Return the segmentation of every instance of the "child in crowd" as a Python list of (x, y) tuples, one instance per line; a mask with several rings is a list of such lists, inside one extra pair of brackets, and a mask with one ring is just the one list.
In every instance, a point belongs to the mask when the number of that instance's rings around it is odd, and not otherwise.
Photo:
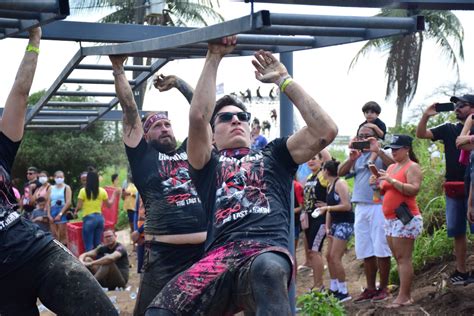
[(47, 213), (45, 209), (46, 203), (46, 199), (41, 196), (36, 199), (36, 209), (33, 210), (31, 217), (32, 222), (36, 223), (40, 228), (42, 230), (45, 232), (49, 232), (50, 231), (49, 220)]
[[(366, 120), (361, 124), (359, 125), (358, 130), (365, 125), (366, 126), (372, 128), (379, 139), (384, 140), (386, 132), (386, 126), (384, 122), (378, 118), (381, 112), (381, 108), (378, 103), (373, 101), (369, 101), (362, 107), (362, 111), (364, 114)], [(373, 162), (377, 157), (377, 153), (373, 152), (370, 157), (368, 161)]]

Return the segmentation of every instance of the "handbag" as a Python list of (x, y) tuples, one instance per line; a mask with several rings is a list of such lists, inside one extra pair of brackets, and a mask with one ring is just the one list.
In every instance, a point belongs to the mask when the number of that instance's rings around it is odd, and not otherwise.
[(414, 217), (410, 210), (405, 202), (402, 202), (399, 206), (395, 211), (396, 217), (405, 225), (409, 223), (413, 218)]
[(449, 197), (458, 199), (465, 198), (465, 189), (464, 182), (462, 181), (445, 181), (443, 187), (444, 185), (445, 194)]

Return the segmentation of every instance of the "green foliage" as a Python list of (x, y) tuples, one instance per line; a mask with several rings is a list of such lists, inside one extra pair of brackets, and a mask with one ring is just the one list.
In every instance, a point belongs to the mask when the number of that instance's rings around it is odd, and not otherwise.
[(345, 311), (343, 305), (333, 296), (327, 292), (311, 291), (297, 298), (297, 306), (301, 308), (301, 314), (307, 316), (340, 316), (345, 315)]

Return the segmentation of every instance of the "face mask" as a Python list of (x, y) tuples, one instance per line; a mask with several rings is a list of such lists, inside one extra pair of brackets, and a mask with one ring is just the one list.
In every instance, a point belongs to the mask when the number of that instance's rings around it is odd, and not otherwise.
[(55, 183), (58, 184), (63, 184), (64, 182), (64, 178), (55, 178)]
[(38, 178), (38, 181), (42, 184), (46, 183), (47, 181), (47, 177), (43, 176), (42, 176)]

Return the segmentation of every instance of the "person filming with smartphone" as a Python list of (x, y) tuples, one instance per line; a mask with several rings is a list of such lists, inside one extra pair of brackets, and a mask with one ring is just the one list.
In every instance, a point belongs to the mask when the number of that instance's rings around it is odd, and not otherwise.
[[(461, 151), (456, 145), (456, 141), (464, 126), (465, 121), (470, 115), (474, 113), (474, 95), (467, 94), (461, 97), (454, 96), (449, 99), (453, 103), (456, 119), (460, 122), (454, 123), (447, 122), (435, 127), (428, 129), (427, 125), (430, 118), (438, 114), (443, 108), (442, 103), (435, 103), (426, 108), (417, 127), (416, 136), (423, 139), (439, 140), (443, 142), (445, 151), (446, 163), (445, 183), (444, 184), (446, 203), (446, 224), (448, 237), (454, 237), (454, 247), (456, 258), (456, 270), (450, 275), (450, 282), (454, 285), (462, 285), (468, 280), (469, 276), (466, 266), (466, 252), (467, 246), (466, 229), (467, 199), (464, 188), (465, 182), (469, 184), (469, 176), (466, 172), (466, 166), (458, 162)], [(474, 231), (474, 225), (470, 225), (471, 234)]]
[(412, 137), (405, 135), (393, 135), (391, 144), (386, 147), (391, 149), (393, 158), (396, 163), (389, 166), (386, 172), (382, 170), (378, 170), (379, 178), (373, 173), (370, 178), (370, 184), (376, 186), (384, 197), (382, 207), (385, 219), (385, 232), (388, 244), (397, 263), (398, 272), (400, 280), (400, 289), (395, 300), (386, 307), (391, 308), (396, 308), (413, 304), (411, 296), (411, 285), (413, 277), (412, 254), (415, 240), (421, 233), (423, 226), (423, 222), (420, 211), (416, 202), (416, 196), (419, 191), (422, 180), (422, 173), (416, 157), (412, 149)]
[[(374, 129), (367, 125), (362, 125), (359, 129), (356, 136), (349, 145), (350, 151), (349, 158), (340, 164), (338, 171), (339, 176), (355, 174), (354, 187), (351, 202), (355, 204), (354, 212), (355, 216), (354, 227), (356, 258), (364, 261), (364, 270), (367, 284), (363, 292), (354, 299), (355, 304), (371, 300), (378, 301), (387, 299), (389, 294), (387, 289), (390, 267), (390, 261), (391, 253), (385, 237), (384, 227), (384, 219), (381, 199), (377, 197), (378, 192), (374, 191), (369, 184), (370, 171), (368, 166), (371, 161), (371, 153), (376, 153), (377, 157), (373, 162), (377, 169), (384, 169), (394, 162), (389, 154), (380, 148)], [(379, 287), (376, 287), (377, 270), (380, 276)]]

